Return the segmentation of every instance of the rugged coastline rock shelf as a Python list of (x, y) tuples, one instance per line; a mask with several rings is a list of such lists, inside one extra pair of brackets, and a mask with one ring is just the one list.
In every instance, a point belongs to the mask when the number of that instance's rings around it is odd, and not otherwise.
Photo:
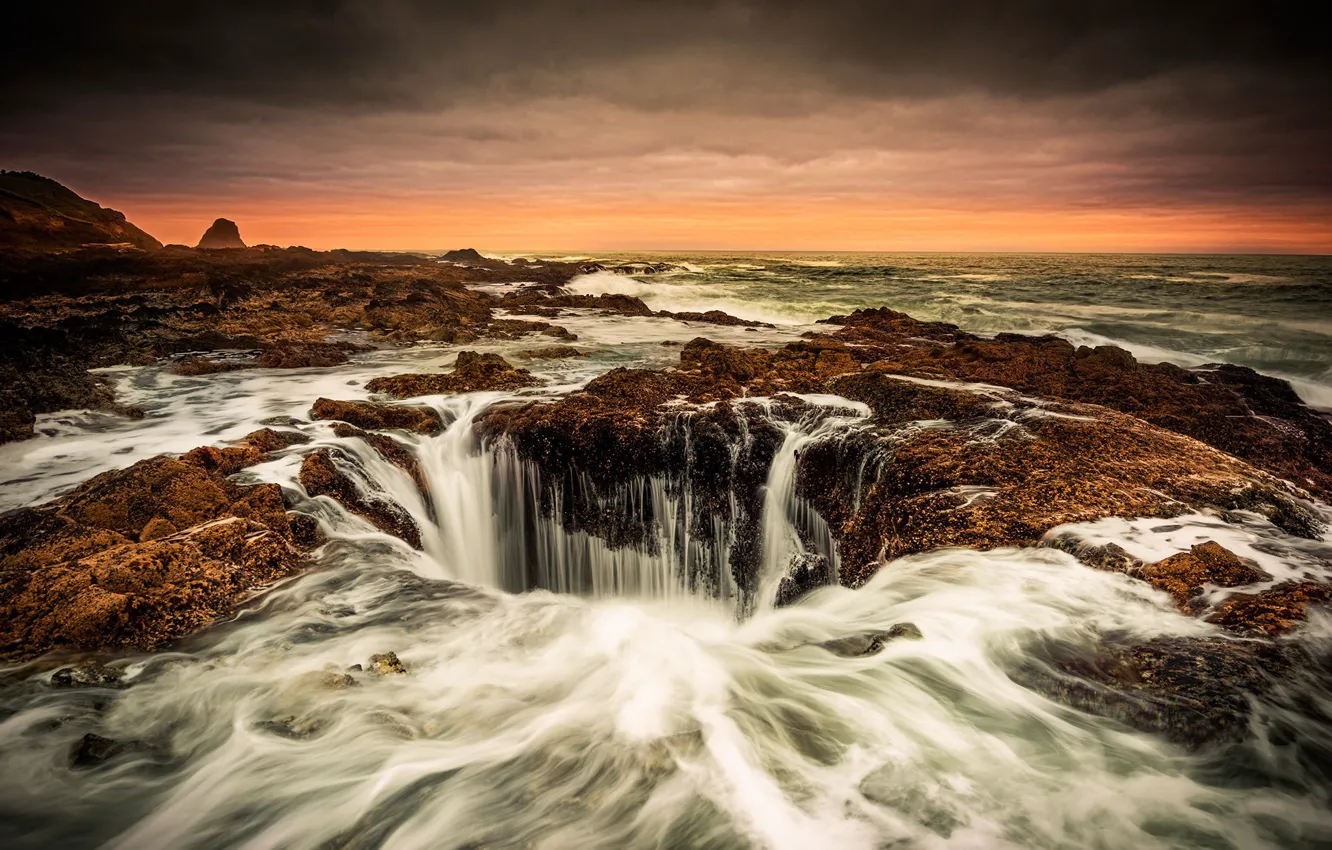
[[(1070, 790), (1100, 787), (1122, 803), (1089, 803), (1088, 825), (1114, 818), (1127, 846), (1192, 846), (1241, 831), (1253, 846), (1315, 846), (1332, 839), (1328, 670), (1332, 423), (1282, 381), (1240, 366), (1147, 364), (1115, 346), (1077, 346), (1057, 336), (980, 335), (879, 307), (781, 328), (712, 311), (658, 311), (633, 295), (580, 293), (569, 281), (614, 265), (450, 253), (443, 258), (266, 248), (132, 250), (91, 246), (63, 254), (9, 255), (0, 266), (3, 504), (0, 526), (0, 736), (7, 839), (51, 846), (408, 846), (421, 829), (447, 827), (462, 847), (588, 834), (587, 845), (811, 846), (814, 839), (858, 847), (949, 839), (1068, 846), (1093, 834), (1058, 813)], [(672, 267), (641, 264), (619, 270), (645, 280)]]

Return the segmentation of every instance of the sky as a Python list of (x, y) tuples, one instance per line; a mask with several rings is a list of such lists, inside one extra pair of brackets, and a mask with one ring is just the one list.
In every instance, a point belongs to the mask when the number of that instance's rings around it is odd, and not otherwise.
[(841, 0), (790, 2), (589, 0), (583, 1), (370, 2), (76, 3), (27, 3), (6, 12), (7, 43), (0, 55), (0, 167), (38, 171), (116, 210), (163, 241), (195, 244), (214, 217), (232, 218), (248, 243), (412, 250), (472, 246), (487, 250), (1232, 251), (1332, 253), (1332, 56), (1310, 4), (1277, 2)]

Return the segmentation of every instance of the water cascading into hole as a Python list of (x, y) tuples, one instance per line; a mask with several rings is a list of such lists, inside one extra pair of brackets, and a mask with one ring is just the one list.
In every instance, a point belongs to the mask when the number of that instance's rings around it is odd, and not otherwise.
[[(869, 415), (868, 408), (836, 397), (800, 396), (805, 410), (794, 420), (777, 413), (770, 399), (745, 400), (741, 434), (729, 444), (731, 469), (672, 469), (665, 475), (641, 475), (608, 488), (596, 486), (587, 472), (576, 468), (545, 470), (525, 458), (507, 436), (482, 443), (475, 426), (479, 417), (505, 394), (485, 393), (438, 399), (433, 404), (447, 425), (439, 435), (409, 438), (409, 447), (419, 464), (427, 492), (419, 492), (411, 476), (389, 463), (357, 438), (338, 442), (350, 475), (366, 498), (390, 501), (410, 515), (420, 529), (422, 548), (442, 578), (515, 592), (537, 589), (588, 596), (630, 596), (660, 599), (694, 596), (731, 602), (742, 615), (776, 604), (783, 579), (795, 568), (818, 573), (816, 584), (834, 581), (839, 566), (837, 543), (824, 518), (795, 492), (800, 456), (805, 447), (848, 431)], [(767, 476), (751, 487), (749, 503), (735, 469), (756, 456)], [(748, 416), (780, 435), (780, 443), (765, 450), (751, 446)], [(682, 417), (662, 439), (677, 439), (687, 448), (695, 440), (688, 417)], [(724, 482), (706, 501), (696, 491), (699, 478)]]
[(765, 488), (762, 521), (762, 553), (756, 598), (756, 608), (769, 608), (778, 603), (783, 581), (799, 570), (805, 583), (833, 584), (840, 570), (838, 544), (827, 522), (810, 504), (798, 495), (796, 486), (801, 452), (810, 445), (848, 431), (869, 417), (871, 410), (866, 406), (836, 396), (798, 396), (815, 407), (815, 412), (822, 414), (829, 408), (848, 411), (850, 416), (825, 415), (808, 416), (794, 423), (783, 423), (784, 439), (773, 459)]

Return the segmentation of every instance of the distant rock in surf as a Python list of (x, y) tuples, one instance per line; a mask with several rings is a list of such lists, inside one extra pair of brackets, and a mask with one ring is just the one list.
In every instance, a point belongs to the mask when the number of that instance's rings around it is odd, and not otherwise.
[(242, 241), (236, 222), (223, 218), (219, 218), (209, 227), (202, 237), (197, 247), (203, 249), (247, 248), (246, 244)]

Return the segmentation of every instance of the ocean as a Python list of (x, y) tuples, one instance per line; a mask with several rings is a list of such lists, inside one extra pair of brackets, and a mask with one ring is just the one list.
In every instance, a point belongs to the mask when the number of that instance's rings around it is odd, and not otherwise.
[(1307, 403), (1332, 408), (1332, 256), (1278, 256), (1073, 254), (1010, 254), (628, 253), (596, 256), (619, 262), (664, 262), (682, 265), (683, 270), (635, 278), (601, 272), (574, 282), (573, 290), (590, 293), (621, 293), (640, 297), (655, 309), (692, 312), (718, 308), (741, 318), (796, 325), (865, 307), (885, 306), (923, 320), (950, 322), (975, 333), (1056, 333), (1077, 344), (1121, 346), (1145, 362), (1170, 361), (1186, 367), (1225, 361), (1289, 379)]

